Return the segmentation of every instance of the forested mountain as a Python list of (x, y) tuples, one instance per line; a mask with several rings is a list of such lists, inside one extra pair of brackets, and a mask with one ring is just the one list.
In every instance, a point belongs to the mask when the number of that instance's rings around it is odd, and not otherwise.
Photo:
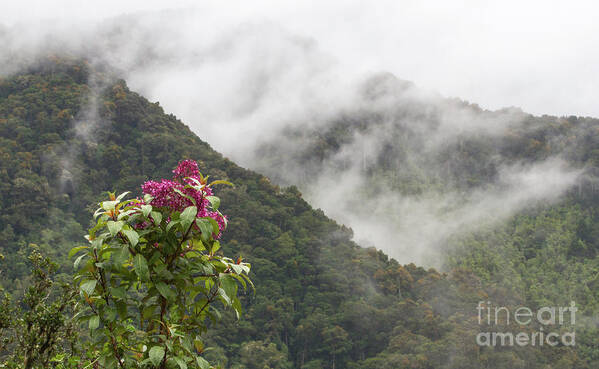
[[(321, 206), (330, 216), (354, 228), (359, 242), (362, 238), (401, 260), (414, 260), (428, 264), (440, 264), (433, 259), (453, 235), (481, 227), (481, 221), (503, 221), (530, 206), (559, 202), (568, 190), (577, 189), (577, 202), (586, 202), (596, 198), (599, 187), (599, 119), (579, 117), (536, 117), (515, 108), (490, 111), (457, 99), (447, 99), (421, 89), (388, 73), (368, 78), (358, 87), (351, 104), (335, 108), (333, 113), (318, 116), (308, 125), (290, 125), (272, 139), (266, 139), (256, 150), (252, 168), (266, 174), (278, 184), (296, 184), (316, 206)], [(356, 201), (362, 202), (374, 216), (366, 219), (350, 210)], [(419, 244), (418, 251), (411, 248), (413, 243)]]
[[(388, 234), (379, 246), (401, 258), (403, 252), (413, 259), (421, 256), (407, 240), (417, 240), (420, 247), (442, 258), (449, 268), (467, 264), (478, 269), (478, 276), (495, 279), (498, 275), (538, 273), (538, 268), (544, 268), (546, 273), (560, 270), (564, 285), (581, 277), (578, 263), (594, 265), (584, 269), (583, 281), (591, 281), (597, 277), (596, 257), (599, 244), (599, 220), (596, 209), (599, 199), (599, 119), (579, 117), (536, 117), (514, 108), (488, 112), (475, 105), (422, 92), (411, 84), (386, 73), (367, 79), (362, 86), (358, 103), (311, 129), (288, 129), (277, 139), (263, 145), (257, 152), (258, 168), (279, 183), (294, 183), (322, 204), (336, 202), (331, 211), (348, 210), (338, 216), (351, 224), (360, 223), (360, 217), (349, 211), (353, 203), (361, 202), (372, 215), (371, 219), (383, 219)], [(589, 302), (585, 304), (588, 309), (596, 309), (597, 292), (573, 287), (568, 291), (560, 291), (556, 295)], [(484, 249), (486, 260), (469, 260), (462, 254), (473, 252), (471, 247)], [(534, 275), (527, 283), (528, 287), (544, 283)], [(557, 256), (564, 268), (553, 265)], [(559, 233), (560, 241), (551, 238), (553, 232)], [(376, 233), (365, 226), (365, 235)], [(543, 287), (546, 291), (555, 289), (556, 285)], [(339, 186), (322, 186), (337, 181)], [(520, 264), (523, 270), (513, 270)], [(515, 287), (513, 280), (508, 287)], [(323, 197), (333, 198), (327, 202)]]
[[(174, 116), (129, 89), (124, 81), (112, 79), (110, 70), (77, 60), (51, 57), (15, 75), (0, 80), (0, 221), (1, 285), (17, 294), (29, 283), (26, 256), (32, 244), (61, 263), (64, 274), (72, 270), (66, 255), (71, 247), (81, 242), (93, 208), (104, 192), (138, 189), (145, 180), (170, 176), (171, 169), (182, 159), (198, 160), (202, 172), (234, 182), (236, 188), (220, 191), (223, 211), (231, 218), (222, 246), (231, 255), (241, 254), (251, 264), (256, 293), (242, 297), (245, 314), (239, 322), (231, 315), (208, 333), (206, 358), (227, 368), (595, 368), (599, 362), (598, 324), (591, 319), (579, 319), (576, 346), (496, 348), (478, 346), (474, 339), (481, 328), (476, 321), (478, 301), (486, 299), (503, 306), (560, 306), (574, 299), (587, 317), (597, 316), (599, 297), (599, 234), (597, 208), (599, 201), (595, 176), (599, 161), (598, 120), (572, 117), (567, 119), (536, 118), (515, 112), (531, 122), (532, 129), (510, 131), (510, 135), (460, 139), (456, 145), (440, 143), (434, 166), (403, 159), (419, 157), (405, 152), (423, 146), (399, 118), (377, 146), (386, 148), (384, 156), (368, 158), (360, 153), (358, 174), (375, 184), (354, 199), (353, 213), (367, 217), (384, 197), (367, 195), (383, 187), (405, 195), (432, 191), (444, 194), (448, 188), (463, 194), (495, 183), (504, 162), (539, 161), (559, 152), (571, 166), (585, 171), (559, 202), (525, 208), (498, 226), (479, 229), (452, 238), (443, 272), (410, 264), (402, 265), (375, 248), (363, 248), (352, 241), (352, 231), (309, 205), (296, 187), (279, 187), (260, 174), (241, 168), (212, 149)], [(364, 110), (349, 113), (320, 132), (288, 132), (289, 142), (303, 142), (290, 154), (275, 144), (264, 147), (260, 157), (275, 158), (270, 173), (277, 181), (297, 180), (300, 186), (332, 163), (346, 143), (355, 142), (356, 135), (391, 121), (387, 118)], [(365, 90), (374, 101), (389, 80), (373, 80)], [(277, 168), (288, 170), (294, 165), (303, 168), (302, 178), (275, 176)], [(426, 105), (404, 114), (435, 114)], [(335, 160), (340, 169), (354, 164)], [(433, 160), (429, 154), (422, 154), (422, 160)]]

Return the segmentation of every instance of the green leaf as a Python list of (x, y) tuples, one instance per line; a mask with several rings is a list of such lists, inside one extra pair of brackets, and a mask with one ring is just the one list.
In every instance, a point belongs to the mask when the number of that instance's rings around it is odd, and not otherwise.
[(219, 208), (220, 204), (220, 200), (218, 197), (214, 196), (206, 196), (206, 198), (210, 203), (213, 210), (217, 210)]
[(196, 349), (198, 353), (202, 353), (204, 350), (204, 345), (202, 341), (198, 339), (194, 340), (194, 346)]
[[(247, 285), (243, 277), (244, 276), (237, 275), (240, 274), (241, 274), (241, 270), (238, 272), (234, 269), (236, 269), (235, 267), (239, 267), (239, 265), (232, 264), (231, 266), (237, 274), (233, 274), (234, 273), (228, 274), (232, 277), (239, 281), (245, 290), (247, 287)], [(242, 268), (238, 268), (240, 269)]]
[(242, 307), (239, 299), (235, 297), (232, 302), (232, 306), (236, 314), (236, 318), (239, 319), (240, 319), (242, 311)]
[(119, 266), (123, 264), (129, 259), (130, 253), (127, 247), (122, 247), (119, 251), (114, 253), (113, 256), (113, 260), (115, 264)]
[(150, 278), (149, 270), (148, 267), (147, 262), (144, 256), (140, 254), (137, 254), (133, 259), (133, 264), (135, 271), (139, 278), (143, 281), (148, 281)]
[(174, 226), (180, 223), (178, 220), (171, 220), (166, 227), (166, 232), (170, 232), (168, 231)]
[(95, 220), (99, 215), (104, 213), (104, 209), (103, 208), (99, 208), (94, 212), (93, 217)]
[(66, 354), (62, 353), (64, 354), (57, 354), (49, 361), (52, 362), (57, 362), (59, 363), (63, 361), (66, 356)]
[(147, 218), (150, 213), (152, 210), (152, 206), (150, 205), (142, 205), (141, 208), (143, 216)]
[(104, 316), (105, 320), (109, 322), (113, 322), (116, 318), (116, 315), (117, 313), (115, 308), (107, 306), (104, 311)]
[(196, 205), (196, 200), (190, 196), (183, 193), (183, 192), (176, 188), (173, 188), (173, 191), (177, 193), (183, 197), (189, 200), (195, 205)]
[(113, 237), (117, 235), (124, 225), (124, 222), (122, 221), (108, 221), (107, 224), (108, 229), (110, 233)]
[[(102, 216), (97, 222), (97, 223), (94, 227), (89, 230), (89, 235), (91, 239), (95, 238), (95, 233), (106, 225), (106, 221), (102, 219)], [(94, 241), (89, 241), (92, 242)]]
[(101, 203), (101, 207), (107, 211), (116, 209), (115, 208), (115, 206), (120, 202), (115, 200), (116, 201), (105, 201)]
[(233, 270), (235, 274), (240, 274), (244, 271), (243, 270), (242, 266), (235, 264), (231, 264), (230, 266)]
[(193, 239), (192, 241), (193, 249), (197, 251), (201, 251), (206, 250), (206, 248), (200, 239)]
[(230, 276), (228, 275), (221, 275), (220, 280), (222, 287), (229, 298), (232, 299), (236, 297), (237, 293), (238, 286), (236, 280)]
[(165, 354), (165, 351), (163, 347), (159, 346), (153, 346), (149, 351), (149, 358), (152, 363), (156, 366), (158, 366), (161, 362), (162, 361)]
[(197, 207), (195, 206), (189, 206), (181, 213), (180, 218), (181, 219), (182, 229), (185, 231), (189, 228), (195, 219), (197, 215)]
[(159, 291), (162, 296), (168, 300), (173, 300), (176, 296), (175, 292), (164, 283), (163, 282), (159, 282), (159, 283), (155, 285), (156, 289)]
[(88, 325), (90, 330), (94, 330), (98, 328), (99, 326), (99, 321), (100, 323), (99, 316), (97, 315), (93, 315), (89, 320)]
[(219, 234), (220, 230), (218, 223), (216, 220), (210, 217), (207, 217), (203, 219), (206, 219), (211, 224), (212, 228), (212, 233), (216, 235), (217, 234)]
[(68, 259), (70, 259), (78, 252), (82, 250), (87, 249), (90, 247), (88, 246), (80, 246), (72, 248), (68, 254)]
[(177, 364), (179, 365), (180, 369), (187, 369), (188, 367), (184, 360), (178, 357), (175, 357), (174, 359)]
[(130, 191), (127, 191), (122, 193), (117, 197), (116, 198), (117, 201), (121, 201), (126, 195), (130, 193)]
[(186, 177), (186, 179), (188, 179), (194, 183), (196, 184), (194, 185), (187, 184), (186, 188), (193, 188), (199, 191), (205, 186), (201, 184), (204, 179), (200, 172), (200, 178), (203, 180), (201, 181), (192, 177)]
[(109, 290), (113, 297), (120, 299), (126, 299), (126, 291), (124, 287), (110, 287)]
[(132, 246), (136, 246), (139, 241), (139, 236), (137, 232), (133, 230), (124, 230), (123, 233), (125, 234)]
[(210, 364), (203, 358), (199, 356), (195, 356), (196, 362), (201, 369), (210, 369)]
[(201, 237), (203, 241), (208, 241), (210, 238), (212, 234), (212, 227), (211, 222), (204, 218), (200, 219), (196, 219), (196, 223), (200, 229), (201, 233)]
[(97, 281), (95, 280), (85, 280), (80, 286), (80, 290), (86, 293), (88, 294), (86, 295), (92, 295), (94, 291), (97, 284)]
[(160, 212), (152, 211), (151, 214), (152, 219), (153, 219), (155, 224), (158, 225), (161, 223), (162, 218), (162, 214)]
[(231, 182), (223, 180), (217, 180), (212, 182), (207, 186), (210, 187), (217, 184), (223, 184), (228, 185), (233, 187), (233, 184)]
[(152, 305), (148, 306), (146, 306), (142, 311), (142, 315), (144, 319), (148, 319), (153, 315), (156, 308), (156, 306)]
[(218, 294), (222, 299), (224, 303), (226, 306), (230, 306), (231, 304), (231, 299), (223, 288), (218, 288)]
[(120, 212), (117, 219), (120, 220), (133, 214), (136, 214), (138, 210), (134, 209), (130, 209), (123, 212)]
[(76, 259), (73, 266), (75, 270), (77, 270), (79, 266), (79, 265), (83, 259), (83, 258), (87, 256), (87, 254), (82, 254)]
[(121, 301), (118, 301), (115, 303), (117, 311), (121, 319), (126, 319), (127, 315), (127, 304)]

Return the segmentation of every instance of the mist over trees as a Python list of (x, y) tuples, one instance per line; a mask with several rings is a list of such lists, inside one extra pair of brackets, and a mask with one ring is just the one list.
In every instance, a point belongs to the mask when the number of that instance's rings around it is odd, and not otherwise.
[[(547, 4), (539, 0), (490, 2), (360, 1), (226, 3), (187, 1), (20, 2), (1, 4), (0, 9), (0, 368), (398, 369), (472, 369), (487, 368), (558, 369), (599, 368), (599, 126), (597, 98), (599, 79), (597, 4), (584, 0)], [(538, 312), (561, 316), (558, 323), (539, 318)], [(516, 319), (517, 311), (531, 311), (529, 323)], [(576, 312), (562, 323), (563, 310)]]
[[(232, 309), (225, 312), (220, 325), (209, 325), (201, 351), (208, 363), (227, 368), (477, 368), (483, 366), (495, 368), (595, 367), (598, 355), (593, 343), (597, 335), (596, 316), (598, 307), (597, 210), (597, 119), (537, 117), (514, 113), (530, 123), (518, 125), (506, 136), (457, 137), (455, 144), (442, 145), (440, 157), (423, 156), (448, 172), (436, 182), (431, 179), (432, 170), (416, 176), (416, 167), (400, 165), (417, 143), (401, 137), (415, 128), (400, 120), (381, 119), (375, 115), (348, 112), (345, 119), (334, 119), (317, 137), (289, 130), (285, 140), (299, 140), (299, 151), (284, 152), (277, 144), (266, 147), (287, 165), (307, 166), (306, 182), (326, 167), (353, 165), (338, 154), (381, 126), (403, 145), (380, 143), (384, 155), (367, 158), (357, 154), (358, 174), (372, 185), (356, 196), (353, 211), (366, 217), (387, 199), (382, 194), (413, 195), (459, 189), (465, 194), (477, 189), (511, 185), (501, 183), (501, 160), (525, 165), (543, 162), (558, 153), (565, 163), (554, 175), (576, 179), (564, 188), (548, 184), (553, 202), (541, 201), (506, 214), (501, 222), (468, 229), (447, 238), (443, 249), (444, 260), (437, 270), (397, 262), (375, 248), (362, 248), (353, 241), (354, 231), (327, 218), (322, 210), (313, 210), (295, 186), (279, 187), (261, 175), (238, 166), (215, 151), (172, 115), (130, 90), (123, 80), (114, 79), (108, 69), (96, 68), (83, 60), (51, 57), (22, 72), (0, 80), (1, 193), (0, 244), (1, 286), (13, 296), (2, 300), (3, 322), (18, 322), (15, 302), (30, 298), (24, 291), (47, 278), (31, 272), (42, 262), (36, 253), (52, 257), (58, 264), (52, 278), (57, 289), (74, 272), (66, 254), (86, 241), (82, 239), (93, 211), (92, 205), (103, 201), (102, 192), (138, 189), (148, 179), (172, 177), (171, 170), (182, 159), (196, 160), (202, 173), (232, 181), (236, 187), (219, 189), (220, 210), (229, 217), (227, 230), (219, 241), (228, 255), (240, 255), (251, 264), (256, 291), (239, 295), (244, 314), (238, 322)], [(476, 304), (485, 299), (507, 307), (563, 305), (574, 299), (581, 308), (576, 347), (522, 347), (517, 349), (477, 347), (474, 337), (483, 328), (476, 323)], [(3, 325), (0, 333), (7, 344), (0, 353), (5, 361), (15, 354), (14, 328)], [(68, 345), (56, 345), (44, 355), (57, 367), (70, 351)], [(65, 321), (55, 337), (82, 328), (70, 322), (67, 306), (56, 316)], [(483, 112), (467, 106), (477, 116), (504, 114)]]

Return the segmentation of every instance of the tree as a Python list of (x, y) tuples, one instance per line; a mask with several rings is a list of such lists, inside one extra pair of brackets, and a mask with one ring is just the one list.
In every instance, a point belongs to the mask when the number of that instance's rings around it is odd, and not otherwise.
[(185, 160), (178, 165), (171, 180), (149, 181), (142, 186), (144, 197), (124, 201), (126, 193), (116, 196), (110, 192), (110, 199), (101, 203), (94, 215), (96, 223), (87, 236), (90, 245), (76, 247), (71, 252), (71, 256), (81, 253), (74, 261), (83, 309), (79, 320), (87, 322), (90, 338), (88, 350), (102, 368), (136, 368), (147, 367), (170, 368), (210, 368), (208, 362), (202, 357), (203, 343), (200, 337), (208, 328), (208, 318), (215, 322), (221, 316), (214, 303), (220, 301), (224, 307), (232, 307), (239, 318), (242, 307), (237, 296), (238, 282), (245, 288), (252, 283), (248, 276), (250, 266), (239, 258), (235, 261), (221, 255), (219, 239), (227, 224), (227, 218), (219, 212), (220, 200), (213, 195), (212, 188), (218, 184), (231, 184), (225, 181), (207, 182), (208, 178), (200, 174), (196, 161)]
[(28, 257), (33, 266), (33, 276), (31, 284), (21, 299), (13, 304), (11, 297), (0, 288), (0, 347), (0, 367), (28, 369), (33, 368), (49, 368), (51, 362), (57, 354), (64, 358), (75, 353), (75, 344), (77, 340), (77, 331), (72, 319), (76, 293), (69, 284), (56, 282), (53, 277), (57, 269), (57, 265), (34, 249)]
[(292, 367), (287, 358), (287, 354), (277, 349), (276, 344), (260, 341), (251, 341), (243, 344), (240, 350), (240, 360), (243, 369), (288, 369)]
[(351, 342), (348, 334), (342, 327), (338, 326), (332, 326), (334, 327), (327, 328), (322, 331), (323, 341), (324, 344), (328, 349), (332, 356), (332, 369), (335, 369), (336, 365), (336, 358), (341, 355), (346, 353), (351, 350)]

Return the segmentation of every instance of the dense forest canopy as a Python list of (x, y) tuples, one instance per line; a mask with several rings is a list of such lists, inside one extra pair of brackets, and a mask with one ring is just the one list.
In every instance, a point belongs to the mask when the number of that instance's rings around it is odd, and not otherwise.
[[(129, 89), (124, 81), (113, 79), (110, 70), (79, 60), (51, 57), (0, 81), (0, 221), (1, 285), (18, 297), (32, 281), (27, 257), (34, 248), (58, 261), (63, 279), (73, 271), (66, 252), (80, 243), (95, 205), (102, 199), (102, 192), (139, 188), (147, 179), (170, 177), (170, 171), (182, 159), (198, 160), (201, 171), (233, 182), (237, 187), (221, 190), (222, 210), (231, 220), (221, 242), (230, 254), (240, 254), (251, 264), (256, 293), (240, 296), (246, 314), (237, 322), (232, 311), (223, 324), (208, 331), (206, 358), (227, 368), (595, 368), (599, 362), (597, 315), (599, 311), (599, 228), (597, 172), (599, 164), (599, 121), (588, 118), (526, 117), (532, 129), (514, 130), (505, 139), (471, 138), (443, 147), (438, 174), (414, 173), (418, 165), (403, 166), (404, 153), (419, 145), (399, 118), (386, 141), (377, 143), (386, 153), (365, 163), (358, 175), (399, 193), (417, 193), (431, 188), (442, 193), (446, 182), (466, 192), (492, 182), (497, 174), (497, 160), (535, 161), (559, 151), (575, 167), (584, 169), (585, 176), (556, 203), (539, 204), (523, 209), (500, 224), (470, 231), (449, 239), (443, 270), (427, 269), (412, 264), (402, 265), (377, 249), (360, 247), (353, 240), (352, 230), (328, 218), (322, 210), (312, 209), (295, 186), (280, 187), (258, 173), (240, 167), (212, 149), (177, 118)], [(474, 340), (481, 327), (476, 321), (478, 302), (486, 299), (503, 306), (566, 306), (573, 300), (581, 307), (576, 346), (503, 348), (478, 346)], [(352, 113), (320, 132), (289, 132), (289, 141), (304, 134), (301, 150), (288, 154), (275, 144), (265, 148), (264, 155), (274, 159), (274, 172), (283, 165), (305, 165), (306, 181), (359, 132), (371, 130), (389, 120), (377, 115)], [(367, 215), (370, 208), (385, 198), (375, 196), (355, 199), (354, 213)]]

